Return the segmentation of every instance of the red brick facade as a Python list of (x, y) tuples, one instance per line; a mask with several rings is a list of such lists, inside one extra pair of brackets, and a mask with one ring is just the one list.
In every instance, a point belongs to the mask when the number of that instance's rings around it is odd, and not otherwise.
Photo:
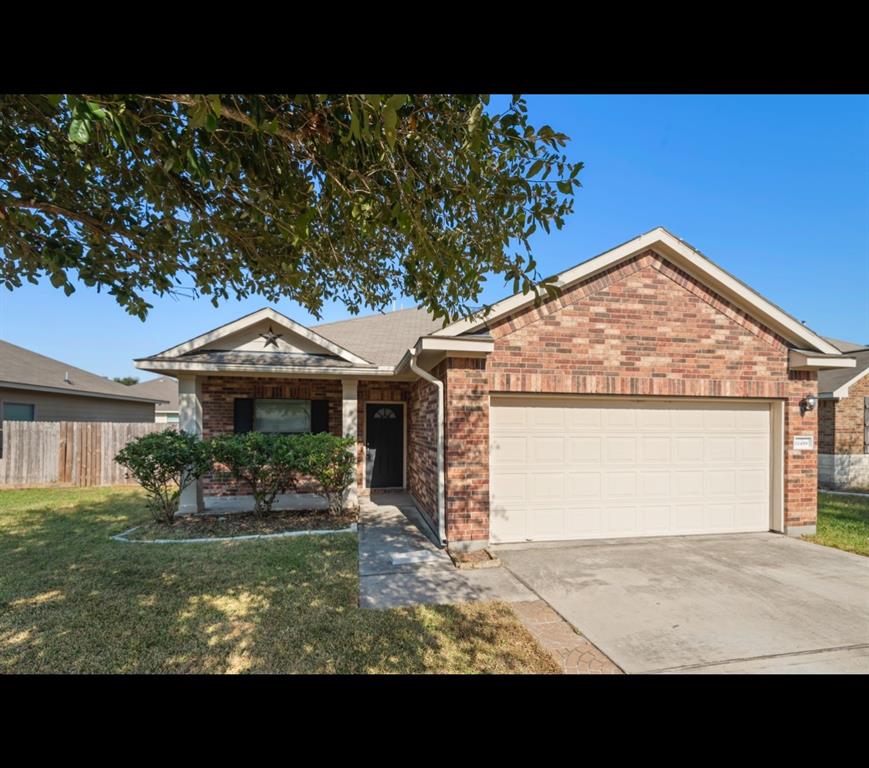
[[(247, 398), (325, 399), (329, 401), (329, 431), (336, 435), (342, 435), (342, 381), (336, 380), (293, 379), (228, 376), (207, 376), (202, 378), (203, 436), (207, 438), (223, 432), (232, 432), (234, 428), (234, 398)], [(415, 427), (416, 419), (410, 403), (412, 382), (381, 381), (359, 381), (357, 396), (357, 483), (360, 491), (366, 494), (364, 475), (365, 403), (380, 401), (405, 403), (407, 423), (408, 457), (414, 456), (413, 445), (424, 447), (427, 436), (419, 434)], [(246, 494), (250, 491), (229, 477), (214, 473), (203, 477), (203, 494), (208, 495), (231, 495)], [(407, 472), (410, 481), (413, 466), (416, 477), (426, 476), (426, 470), (421, 464), (427, 456), (423, 450), (415, 465), (409, 458)], [(423, 420), (423, 424), (435, 424), (436, 402), (434, 412)], [(417, 489), (424, 498), (427, 488), (420, 482)], [(431, 471), (436, 486), (436, 455), (435, 468)], [(435, 514), (436, 505), (429, 514)]]
[(864, 454), (865, 446), (865, 398), (869, 396), (869, 376), (865, 376), (849, 387), (848, 397), (837, 400), (822, 400), (819, 404), (819, 452), (825, 454)]
[(785, 400), (785, 514), (787, 526), (814, 524), (816, 516), (817, 453), (791, 450), (794, 434), (817, 434), (816, 411), (800, 414), (799, 401), (818, 390), (814, 373), (788, 372), (788, 345), (780, 337), (655, 254), (644, 253), (578, 285), (539, 308), (528, 308), (493, 323), (490, 329), (496, 348), (487, 360), (449, 360), (447, 371), (447, 537), (452, 540), (488, 539), (488, 393), (503, 392), (631, 395), (636, 396), (765, 398)]
[[(203, 437), (208, 438), (221, 433), (232, 432), (234, 428), (234, 398), (245, 398), (329, 399), (329, 432), (339, 436), (342, 432), (342, 383), (338, 380), (320, 380), (227, 376), (204, 376), (201, 380), (202, 393)], [(230, 477), (215, 473), (204, 476), (202, 483), (203, 493), (207, 495), (236, 495), (249, 493), (249, 489), (240, 485)]]
[[(446, 537), (451, 541), (487, 541), (489, 534), (489, 400), (492, 393), (542, 393), (710, 398), (759, 398), (784, 402), (784, 502), (786, 526), (812, 525), (816, 518), (817, 452), (792, 450), (794, 435), (818, 435), (817, 411), (800, 414), (800, 400), (817, 392), (816, 374), (788, 371), (788, 345), (785, 340), (656, 254), (647, 252), (594, 276), (538, 308), (526, 308), (490, 324), (496, 348), (487, 358), (447, 358), (431, 372), (445, 384)], [(370, 401), (404, 402), (407, 421), (407, 486), (431, 520), (437, 522), (436, 387), (418, 379), (409, 382), (359, 381), (357, 473), (360, 491), (364, 492), (365, 404)], [(204, 377), (202, 387), (205, 436), (232, 429), (233, 397), (290, 397), (330, 399), (330, 432), (341, 434), (341, 381)], [(206, 478), (205, 494), (239, 491), (222, 479)]]
[(408, 489), (414, 496), (422, 510), (437, 527), (437, 388), (430, 383), (418, 378), (411, 386), (410, 411), (409, 409), (410, 422), (408, 430), (408, 464), (407, 471)]

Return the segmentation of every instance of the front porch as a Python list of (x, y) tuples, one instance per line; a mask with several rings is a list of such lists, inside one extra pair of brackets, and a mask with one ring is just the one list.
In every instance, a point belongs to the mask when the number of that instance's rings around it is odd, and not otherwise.
[[(406, 493), (426, 518), (427, 527), (437, 530), (437, 434), (431, 427), (435, 415), (429, 412), (432, 398), (426, 390), (435, 388), (424, 381), (381, 381), (352, 378), (271, 377), (215, 374), (179, 375), (180, 429), (209, 438), (222, 433), (274, 428), (264, 422), (267, 410), (270, 418), (286, 405), (288, 417), (299, 418), (299, 431), (324, 431), (355, 439), (356, 479), (348, 490), (347, 505), (353, 507), (370, 501), (372, 492), (388, 490)], [(180, 513), (248, 511), (254, 507), (250, 490), (227, 474), (212, 472), (202, 478), (197, 487), (189, 487), (182, 496)], [(313, 487), (301, 485), (297, 493), (284, 494), (276, 501), (275, 510), (325, 508), (327, 502), (315, 493)]]

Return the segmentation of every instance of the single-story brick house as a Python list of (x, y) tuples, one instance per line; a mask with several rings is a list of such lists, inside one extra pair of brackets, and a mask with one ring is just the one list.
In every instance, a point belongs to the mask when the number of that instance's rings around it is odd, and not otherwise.
[[(496, 304), (488, 315), (443, 326), (418, 309), (405, 310), (306, 328), (269, 307), (135, 363), (139, 368), (180, 379), (180, 427), (206, 436), (230, 430), (329, 431), (356, 437), (358, 470), (351, 496), (389, 487), (408, 489), (442, 541), (459, 550), (500, 542), (775, 530), (795, 534), (813, 531), (816, 522), (818, 370), (854, 366), (851, 358), (664, 229), (657, 228), (558, 275), (561, 295), (535, 307), (532, 295), (515, 295)], [(185, 493), (181, 510), (194, 510), (223, 494), (243, 494), (245, 490), (214, 476)]]
[(822, 486), (836, 488), (869, 487), (869, 346), (828, 339), (844, 353), (856, 360), (856, 368), (824, 370), (818, 373), (819, 405), (819, 481)]

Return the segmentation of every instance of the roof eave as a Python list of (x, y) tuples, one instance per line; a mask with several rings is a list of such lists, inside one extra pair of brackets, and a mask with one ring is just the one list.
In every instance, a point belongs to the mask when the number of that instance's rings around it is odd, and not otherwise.
[(65, 389), (60, 387), (54, 387), (42, 385), (36, 385), (17, 382), (0, 381), (0, 387), (12, 389), (19, 389), (31, 391), (39, 391), (48, 393), (109, 399), (134, 402), (151, 403), (155, 404), (163, 401), (159, 399), (99, 392), (82, 390)]
[(789, 369), (797, 371), (815, 371), (852, 368), (856, 366), (856, 359), (842, 354), (823, 354), (808, 350), (790, 349), (789, 354)]
[(303, 375), (307, 377), (340, 378), (367, 376), (387, 376), (394, 373), (394, 366), (354, 366), (323, 368), (311, 366), (290, 366), (251, 364), (233, 364), (199, 363), (179, 360), (175, 361), (144, 359), (134, 360), (134, 365), (139, 369), (157, 373), (210, 373)]

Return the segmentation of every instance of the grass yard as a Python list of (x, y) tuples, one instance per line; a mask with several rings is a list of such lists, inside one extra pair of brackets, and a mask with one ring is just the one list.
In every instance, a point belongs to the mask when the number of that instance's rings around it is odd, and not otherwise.
[(358, 673), (394, 673), (557, 672), (558, 668), (505, 604), (423, 607), (376, 611), (359, 609), (356, 535), (202, 544), (143, 545), (114, 542), (108, 536), (149, 520), (138, 491), (119, 488), (13, 490), (0, 492), (0, 672), (163, 673), (167, 672)]
[(869, 498), (829, 494), (819, 492), (817, 536), (807, 537), (810, 541), (863, 555), (869, 556)]

